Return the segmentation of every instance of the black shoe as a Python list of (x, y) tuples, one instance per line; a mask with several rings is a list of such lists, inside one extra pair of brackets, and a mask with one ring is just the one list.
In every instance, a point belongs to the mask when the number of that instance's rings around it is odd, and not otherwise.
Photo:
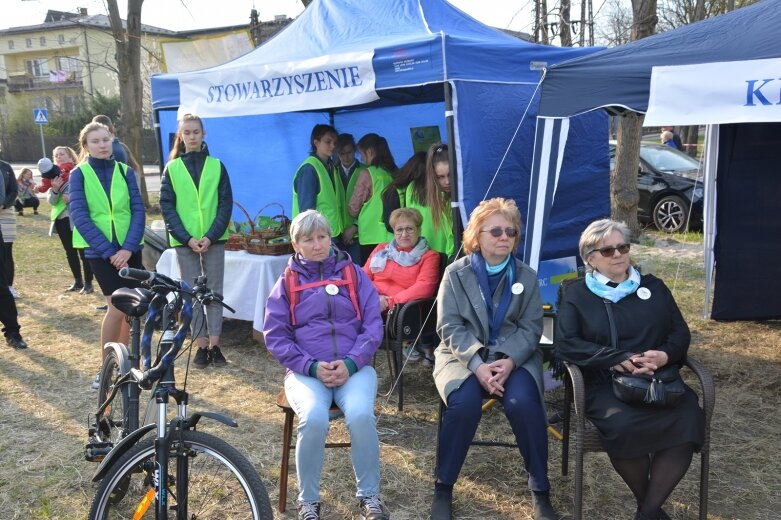
[(96, 311), (107, 311), (108, 307), (107, 305), (100, 305), (102, 306), (97, 306), (95, 307)]
[(298, 512), (297, 516), (298, 520), (320, 520), (320, 511), (321, 507), (319, 502), (311, 502), (307, 503), (299, 503), (297, 507)]
[(92, 294), (94, 291), (92, 284), (88, 282), (84, 284), (83, 288), (79, 291), (81, 295), (82, 294)]
[(13, 348), (18, 350), (25, 349), (28, 347), (27, 343), (19, 336), (10, 336), (6, 338), (6, 343)]
[(85, 287), (82, 281), (76, 280), (72, 285), (66, 289), (66, 291), (71, 292), (76, 292), (81, 290)]
[(378, 494), (374, 496), (361, 498), (358, 504), (361, 512), (361, 520), (389, 520), (390, 516), (388, 511)]
[(452, 490), (450, 491), (442, 489), (435, 489), (429, 519), (432, 520), (452, 520)]
[(208, 349), (204, 347), (205, 348), (199, 348), (193, 360), (193, 364), (196, 368), (200, 369), (204, 369), (208, 365), (210, 361)]
[(534, 520), (560, 520), (560, 516), (555, 512), (550, 501), (549, 492), (545, 491), (532, 491), (532, 501), (534, 509), (533, 516)]
[(223, 354), (222, 354), (219, 346), (212, 346), (209, 350), (209, 355), (212, 363), (216, 366), (223, 366), (227, 364), (227, 361)]

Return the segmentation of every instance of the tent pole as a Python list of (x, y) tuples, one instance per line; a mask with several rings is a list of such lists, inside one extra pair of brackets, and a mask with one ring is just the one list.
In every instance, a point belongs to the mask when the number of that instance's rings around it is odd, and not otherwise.
[(162, 176), (163, 170), (166, 163), (167, 162), (163, 156), (163, 148), (162, 141), (161, 128), (159, 114), (159, 109), (153, 111), (154, 117), (154, 126), (155, 134), (157, 141), (157, 150), (159, 159), (159, 175)]
[(714, 249), (715, 243), (717, 202), (716, 204), (717, 188), (716, 183), (719, 148), (719, 136), (720, 124), (709, 124), (706, 128), (704, 163), (704, 204), (703, 208), (704, 216), (704, 254), (705, 286), (703, 308), (703, 316), (710, 319), (710, 310), (713, 291), (714, 279), (715, 254)]
[(461, 249), (461, 240), (463, 229), (463, 225), (461, 219), (460, 202), (458, 198), (459, 191), (457, 171), (458, 166), (457, 161), (455, 128), (452, 90), (452, 86), (449, 81), (445, 81), (444, 86), (445, 108), (445, 118), (448, 147), (448, 157), (450, 169), (450, 184), (452, 220), (454, 243), (454, 256), (458, 256)]

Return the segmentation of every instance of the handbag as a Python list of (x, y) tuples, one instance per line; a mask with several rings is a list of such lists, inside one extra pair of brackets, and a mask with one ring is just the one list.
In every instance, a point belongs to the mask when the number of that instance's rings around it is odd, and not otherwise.
[[(612, 371), (612, 389), (616, 398), (626, 403), (635, 405), (644, 404), (659, 408), (667, 408), (674, 407), (685, 393), (685, 386), (679, 372), (679, 367), (675, 365), (667, 365), (650, 374), (640, 374), (636, 375), (616, 371)], [(611, 341), (613, 348), (617, 348), (617, 333), (610, 300), (604, 299), (610, 327)]]

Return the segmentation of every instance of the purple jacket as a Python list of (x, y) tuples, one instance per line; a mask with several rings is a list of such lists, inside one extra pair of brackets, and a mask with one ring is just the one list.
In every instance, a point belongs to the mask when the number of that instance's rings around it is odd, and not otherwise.
[[(360, 267), (356, 266), (358, 302), (363, 320), (358, 320), (346, 286), (339, 286), (339, 293), (331, 297), (326, 291), (326, 285), (302, 291), (295, 311), (297, 326), (291, 326), (289, 300), (285, 290), (284, 275), (277, 281), (266, 303), (264, 330), (265, 342), (268, 350), (287, 370), (308, 375), (310, 366), (316, 361), (333, 361), (347, 357), (354, 361), (359, 370), (370, 363), (383, 338), (383, 325), (379, 307), (379, 298), (372, 283)], [(295, 254), (289, 261), (289, 267), (300, 274), (299, 281), (301, 285), (324, 279), (341, 280), (341, 268), (351, 261), (349, 255), (336, 249), (336, 253), (321, 262), (304, 260)]]

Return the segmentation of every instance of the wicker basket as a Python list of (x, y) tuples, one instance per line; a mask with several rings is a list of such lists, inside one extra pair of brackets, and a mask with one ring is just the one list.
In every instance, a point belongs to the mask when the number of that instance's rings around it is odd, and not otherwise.
[[(272, 240), (288, 236), (290, 220), (284, 214), (284, 207), (278, 203), (271, 203), (261, 208), (254, 219), (240, 203), (233, 201), (246, 217), (250, 227), (250, 235), (240, 234), (229, 235), (229, 242), (234, 249), (228, 250), (246, 250), (249, 254), (268, 255), (283, 255), (292, 253), (292, 245), (288, 242), (268, 243)], [(276, 223), (272, 227), (259, 228), (254, 224), (261, 213), (271, 206), (278, 206), (282, 213), (270, 218)]]
[(252, 254), (276, 256), (281, 255), (287, 255), (293, 253), (292, 245), (288, 242), (283, 242), (270, 244), (265, 239), (259, 238), (255, 238), (248, 241), (246, 249), (248, 253)]

